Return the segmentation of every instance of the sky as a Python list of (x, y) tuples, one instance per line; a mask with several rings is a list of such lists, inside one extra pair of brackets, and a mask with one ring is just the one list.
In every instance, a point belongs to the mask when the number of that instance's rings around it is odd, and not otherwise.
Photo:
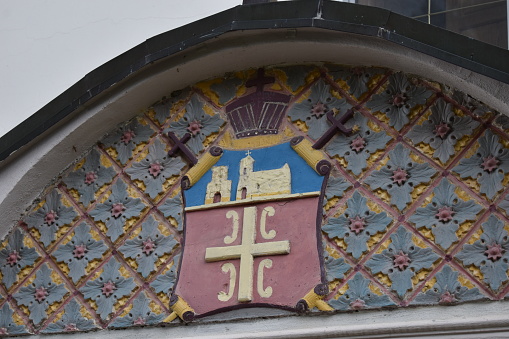
[(0, 66), (0, 136), (5, 134), (93, 70), (101, 65), (153, 36), (241, 4), (242, 0), (88, 0), (84, 1), (70, 0), (0, 0), (0, 44), (2, 50)]

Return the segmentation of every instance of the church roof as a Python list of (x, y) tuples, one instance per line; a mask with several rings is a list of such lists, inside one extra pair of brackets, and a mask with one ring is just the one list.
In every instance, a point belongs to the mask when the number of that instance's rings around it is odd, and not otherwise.
[(326, 0), (307, 0), (305, 1), (290, 1), (248, 5), (240, 5), (209, 17), (153, 37), (113, 59), (92, 71), (83, 78), (5, 135), (0, 138), (0, 161), (4, 160), (16, 151), (76, 112), (81, 106), (97, 97), (103, 92), (145, 70), (164, 59), (229, 33), (273, 29), (294, 29), (311, 28), (356, 34), (384, 40), (422, 53), (509, 85), (509, 51), (378, 8)]

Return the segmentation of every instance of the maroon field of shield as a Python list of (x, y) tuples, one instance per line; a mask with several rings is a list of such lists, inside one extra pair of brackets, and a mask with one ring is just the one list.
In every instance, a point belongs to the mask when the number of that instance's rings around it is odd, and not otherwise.
[(317, 225), (317, 210), (321, 211), (321, 200), (319, 194), (308, 196), (304, 195), (285, 199), (264, 200), (254, 203), (234, 203), (224, 206), (186, 211), (185, 245), (181, 260), (179, 275), (174, 293), (186, 301), (193, 309), (196, 317), (242, 307), (276, 307), (295, 310), (296, 304), (312, 289), (323, 282), (321, 269)]

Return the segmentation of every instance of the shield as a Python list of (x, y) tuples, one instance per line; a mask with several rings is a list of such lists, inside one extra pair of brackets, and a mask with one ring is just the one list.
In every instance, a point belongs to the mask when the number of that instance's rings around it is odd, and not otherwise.
[(216, 148), (199, 162), (188, 175), (183, 185), (185, 208), (184, 241), (178, 277), (172, 296), (172, 305), (185, 304), (189, 319), (243, 307), (275, 307), (297, 311), (297, 304), (317, 286), (324, 286), (325, 280), (322, 267), (321, 220), (323, 193), (327, 178), (308, 164), (310, 159), (304, 159), (294, 144), (286, 143), (267, 148), (251, 150), (222, 150)]

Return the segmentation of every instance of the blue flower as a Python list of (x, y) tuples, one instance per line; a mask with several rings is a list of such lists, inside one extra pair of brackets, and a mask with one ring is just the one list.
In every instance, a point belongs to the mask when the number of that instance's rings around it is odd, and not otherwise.
[(484, 282), (488, 284), (492, 290), (496, 291), (504, 282), (508, 280), (507, 271), (509, 268), (509, 234), (504, 228), (504, 223), (492, 214), (487, 221), (481, 225), (483, 232), (479, 239), (472, 244), (465, 244), (460, 252), (455, 256), (467, 266), (474, 265), (480, 269), (484, 277)]
[(169, 294), (173, 289), (177, 276), (177, 271), (180, 260), (180, 253), (173, 258), (173, 262), (171, 267), (168, 271), (163, 274), (158, 276), (151, 284), (151, 286), (155, 291), (156, 293), (160, 293)]
[(62, 318), (54, 323), (49, 324), (41, 333), (55, 333), (66, 332), (85, 331), (89, 331), (98, 327), (94, 323), (94, 321), (86, 318), (81, 314), (81, 306), (74, 298), (65, 306), (64, 311)]
[(420, 294), (414, 299), (413, 304), (449, 304), (473, 300), (484, 298), (477, 288), (470, 289), (460, 284), (458, 280), (458, 272), (452, 270), (450, 266), (446, 265), (440, 272), (436, 274), (436, 282), (432, 288), (425, 292)]
[(410, 155), (410, 151), (401, 144), (398, 144), (393, 150), (389, 152), (389, 160), (385, 166), (379, 170), (373, 172), (365, 181), (374, 190), (381, 188), (389, 193), (391, 203), (397, 207), (401, 211), (412, 201), (411, 194), (416, 186), (430, 181), (432, 177), (436, 172), (429, 164), (425, 163), (420, 164), (413, 161)]
[(139, 162), (133, 163), (131, 168), (128, 168), (125, 172), (130, 175), (132, 179), (140, 180), (143, 181), (146, 187), (145, 192), (152, 198), (154, 198), (163, 191), (163, 185), (165, 181), (175, 175), (179, 175), (181, 170), (185, 165), (180, 157), (169, 157), (162, 142), (157, 139), (154, 143), (149, 146), (149, 153), (147, 157)]
[(491, 130), (487, 130), (483, 136), (479, 140), (479, 147), (476, 153), (469, 158), (463, 159), (460, 162), (453, 170), (459, 174), (461, 178), (473, 178), (480, 184), (480, 192), (484, 194), (491, 200), (496, 194), (496, 193), (503, 189), (502, 181), (504, 180), (504, 175), (509, 172), (509, 151), (500, 143), (498, 135), (494, 134)]
[(372, 99), (366, 104), (366, 106), (376, 112), (380, 111), (388, 116), (389, 120), (389, 125), (399, 130), (409, 122), (409, 112), (417, 105), (421, 105), (425, 104), (427, 99), (431, 96), (432, 92), (426, 88), (413, 85), (403, 73), (397, 73), (389, 76), (389, 84), (386, 89), (386, 90), (379, 94), (373, 95)]
[(165, 315), (163, 314), (157, 314), (153, 313), (149, 306), (151, 301), (143, 291), (133, 302), (133, 306), (129, 313), (123, 317), (119, 317), (114, 320), (110, 325), (110, 327), (118, 328), (125, 327), (129, 327), (135, 325), (152, 325), (160, 323), (164, 319)]
[(5, 303), (0, 310), (0, 336), (6, 335), (25, 334), (27, 332), (24, 326), (18, 325), (14, 322), (12, 318), (13, 312), (8, 303)]
[(89, 212), (89, 215), (97, 221), (103, 221), (108, 229), (107, 234), (114, 243), (124, 233), (124, 227), (127, 221), (131, 218), (139, 216), (142, 210), (146, 207), (139, 198), (131, 198), (127, 190), (127, 185), (122, 180), (118, 180), (112, 187), (111, 194), (104, 203), (96, 205), (95, 209)]
[(370, 280), (363, 277), (361, 273), (357, 273), (354, 278), (348, 281), (348, 289), (340, 298), (330, 300), (329, 303), (333, 308), (341, 310), (356, 310), (368, 308), (380, 308), (386, 306), (395, 305), (387, 295), (378, 295), (369, 289)]
[[(328, 180), (325, 191), (325, 200), (329, 200), (335, 197), (339, 198), (343, 196), (344, 192), (350, 187), (351, 187), (351, 184), (343, 178), (341, 177), (329, 177)], [(324, 201), (325, 205), (326, 201)]]
[(391, 242), (387, 249), (383, 250), (382, 253), (373, 255), (365, 264), (374, 274), (382, 273), (388, 276), (392, 284), (390, 289), (397, 293), (402, 298), (407, 291), (413, 288), (412, 279), (420, 270), (431, 268), (433, 264), (439, 257), (429, 248), (421, 248), (415, 245), (412, 240), (412, 233), (409, 232), (402, 225), (391, 236)]
[(90, 233), (90, 226), (83, 222), (75, 228), (73, 238), (66, 244), (59, 246), (53, 255), (59, 262), (64, 262), (70, 268), (69, 275), (75, 284), (86, 274), (85, 270), (89, 262), (95, 259), (100, 259), (103, 253), (107, 250), (107, 246), (101, 241), (97, 241), (93, 239)]
[(355, 175), (359, 175), (367, 165), (367, 159), (375, 152), (379, 150), (384, 149), (386, 145), (392, 138), (384, 132), (375, 132), (368, 128), (368, 119), (360, 113), (356, 112), (351, 120), (346, 123), (346, 127), (358, 126), (357, 130), (349, 136), (342, 134), (335, 136), (326, 148), (327, 152), (333, 156), (336, 155), (345, 158), (348, 163), (347, 168), (352, 171)]
[(359, 259), (362, 254), (368, 251), (367, 243), (371, 237), (379, 232), (385, 231), (388, 225), (391, 223), (392, 219), (388, 217), (386, 213), (376, 213), (370, 210), (367, 206), (367, 200), (361, 194), (356, 191), (351, 198), (347, 201), (348, 207), (344, 214), (337, 218), (330, 218), (326, 225), (322, 226), (322, 230), (328, 234), (331, 239), (334, 238), (344, 239), (347, 245), (347, 252), (352, 254), (354, 258)]
[(308, 128), (308, 135), (315, 140), (322, 136), (322, 135), (330, 126), (327, 120), (326, 113), (331, 110), (335, 109), (339, 111), (344, 112), (352, 106), (347, 103), (345, 99), (338, 99), (333, 95), (331, 93), (330, 87), (324, 80), (320, 80), (311, 86), (309, 98), (299, 103), (294, 104), (290, 109), (288, 114), (293, 122), (300, 120), (306, 124)]
[(173, 217), (177, 223), (177, 230), (182, 232), (183, 225), (182, 221), (183, 205), (182, 200), (179, 195), (168, 199), (163, 204), (159, 206), (159, 210), (163, 213), (166, 218)]
[(35, 249), (26, 247), (23, 243), (24, 235), (20, 229), (15, 229), (8, 239), (7, 245), (0, 252), (0, 270), (2, 273), (2, 283), (9, 289), (17, 280), (17, 274), (26, 267), (33, 265), (39, 256)]
[(169, 117), (172, 108), (177, 102), (185, 99), (189, 94), (189, 89), (183, 90), (178, 90), (171, 93), (169, 97), (164, 97), (157, 103), (152, 107), (155, 113), (155, 118), (160, 125), (164, 124)]
[(42, 320), (47, 318), (47, 310), (53, 303), (61, 301), (68, 292), (63, 283), (58, 285), (52, 281), (51, 276), (52, 271), (45, 262), (37, 271), (35, 280), (29, 285), (25, 287), (21, 287), (19, 291), (14, 296), (18, 304), (27, 306), (30, 312), (29, 317), (35, 324), (39, 324)]
[(444, 165), (456, 152), (454, 147), (458, 141), (467, 135), (471, 135), (472, 131), (480, 124), (476, 121), (472, 120), (470, 116), (459, 117), (453, 112), (451, 105), (440, 99), (431, 109), (432, 113), (426, 121), (421, 125), (415, 125), (407, 135), (411, 139), (414, 144), (423, 143), (430, 145), (434, 150), (434, 157), (438, 158)]
[(116, 159), (120, 161), (124, 166), (132, 156), (135, 149), (140, 143), (148, 141), (150, 137), (155, 132), (147, 125), (142, 125), (135, 119), (112, 134), (103, 139), (102, 142), (106, 147), (112, 147), (117, 151), (117, 155)]
[(423, 208), (418, 208), (414, 214), (408, 220), (413, 222), (417, 228), (425, 227), (433, 233), (436, 243), (444, 249), (448, 249), (452, 244), (458, 240), (456, 232), (461, 224), (468, 220), (475, 220), (477, 214), (483, 208), (472, 200), (466, 201), (459, 199), (455, 193), (455, 186), (450, 183), (447, 179), (443, 179), (433, 192), (434, 196), (430, 204)]
[(338, 77), (346, 81), (349, 87), (349, 91), (357, 98), (360, 98), (365, 92), (369, 90), (368, 85), (373, 76), (384, 73), (384, 70), (380, 68), (365, 68), (357, 67), (349, 68), (341, 67), (340, 69), (336, 69), (332, 65), (332, 70), (330, 66), (330, 70), (329, 73), (335, 77)]
[(219, 132), (220, 127), (226, 122), (217, 114), (211, 116), (205, 112), (203, 108), (204, 104), (199, 100), (197, 95), (193, 95), (186, 107), (186, 112), (183, 118), (178, 121), (171, 123), (169, 128), (165, 129), (163, 133), (167, 133), (170, 131), (182, 138), (186, 133), (190, 133), (191, 137), (186, 145), (196, 154), (197, 154), (204, 149), (203, 143), (207, 137), (214, 133)]
[(344, 274), (350, 270), (351, 266), (345, 262), (343, 258), (333, 258), (331, 255), (330, 257), (326, 251), (325, 254), (325, 262), (326, 278), (328, 282), (332, 282), (335, 280), (339, 280), (344, 278)]
[(67, 177), (63, 179), (64, 183), (69, 187), (77, 190), (80, 195), (79, 199), (86, 208), (95, 199), (95, 193), (104, 185), (110, 182), (116, 174), (112, 167), (105, 167), (101, 165), (100, 158), (100, 154), (97, 150), (93, 149), (87, 157), (84, 165), (76, 171), (70, 173)]
[(221, 82), (211, 84), (210, 88), (217, 94), (218, 98), (218, 104), (224, 105), (231, 100), (236, 97), (238, 88), (242, 83), (241, 79), (235, 76), (232, 76), (223, 78)]
[(136, 260), (138, 267), (137, 271), (146, 279), (155, 268), (155, 264), (158, 259), (165, 254), (170, 253), (177, 243), (173, 236), (163, 236), (158, 229), (158, 222), (150, 215), (142, 225), (142, 229), (138, 236), (131, 240), (127, 240), (119, 249), (125, 256)]
[(59, 229), (61, 227), (65, 225), (69, 225), (74, 219), (77, 214), (72, 207), (67, 207), (62, 204), (61, 200), (61, 196), (55, 189), (51, 193), (46, 196), (46, 200), (43, 206), (34, 213), (28, 216), (25, 220), (29, 228), (36, 228), (40, 234), (40, 241), (46, 246), (50, 245), (55, 239), (56, 233)]
[(83, 294), (85, 299), (91, 299), (95, 301), (97, 305), (97, 312), (103, 320), (106, 319), (111, 312), (118, 299), (130, 295), (136, 286), (132, 277), (126, 279), (121, 275), (120, 270), (121, 264), (113, 257), (104, 265), (102, 274), (96, 279), (91, 281), (87, 281), (85, 285), (80, 290)]

